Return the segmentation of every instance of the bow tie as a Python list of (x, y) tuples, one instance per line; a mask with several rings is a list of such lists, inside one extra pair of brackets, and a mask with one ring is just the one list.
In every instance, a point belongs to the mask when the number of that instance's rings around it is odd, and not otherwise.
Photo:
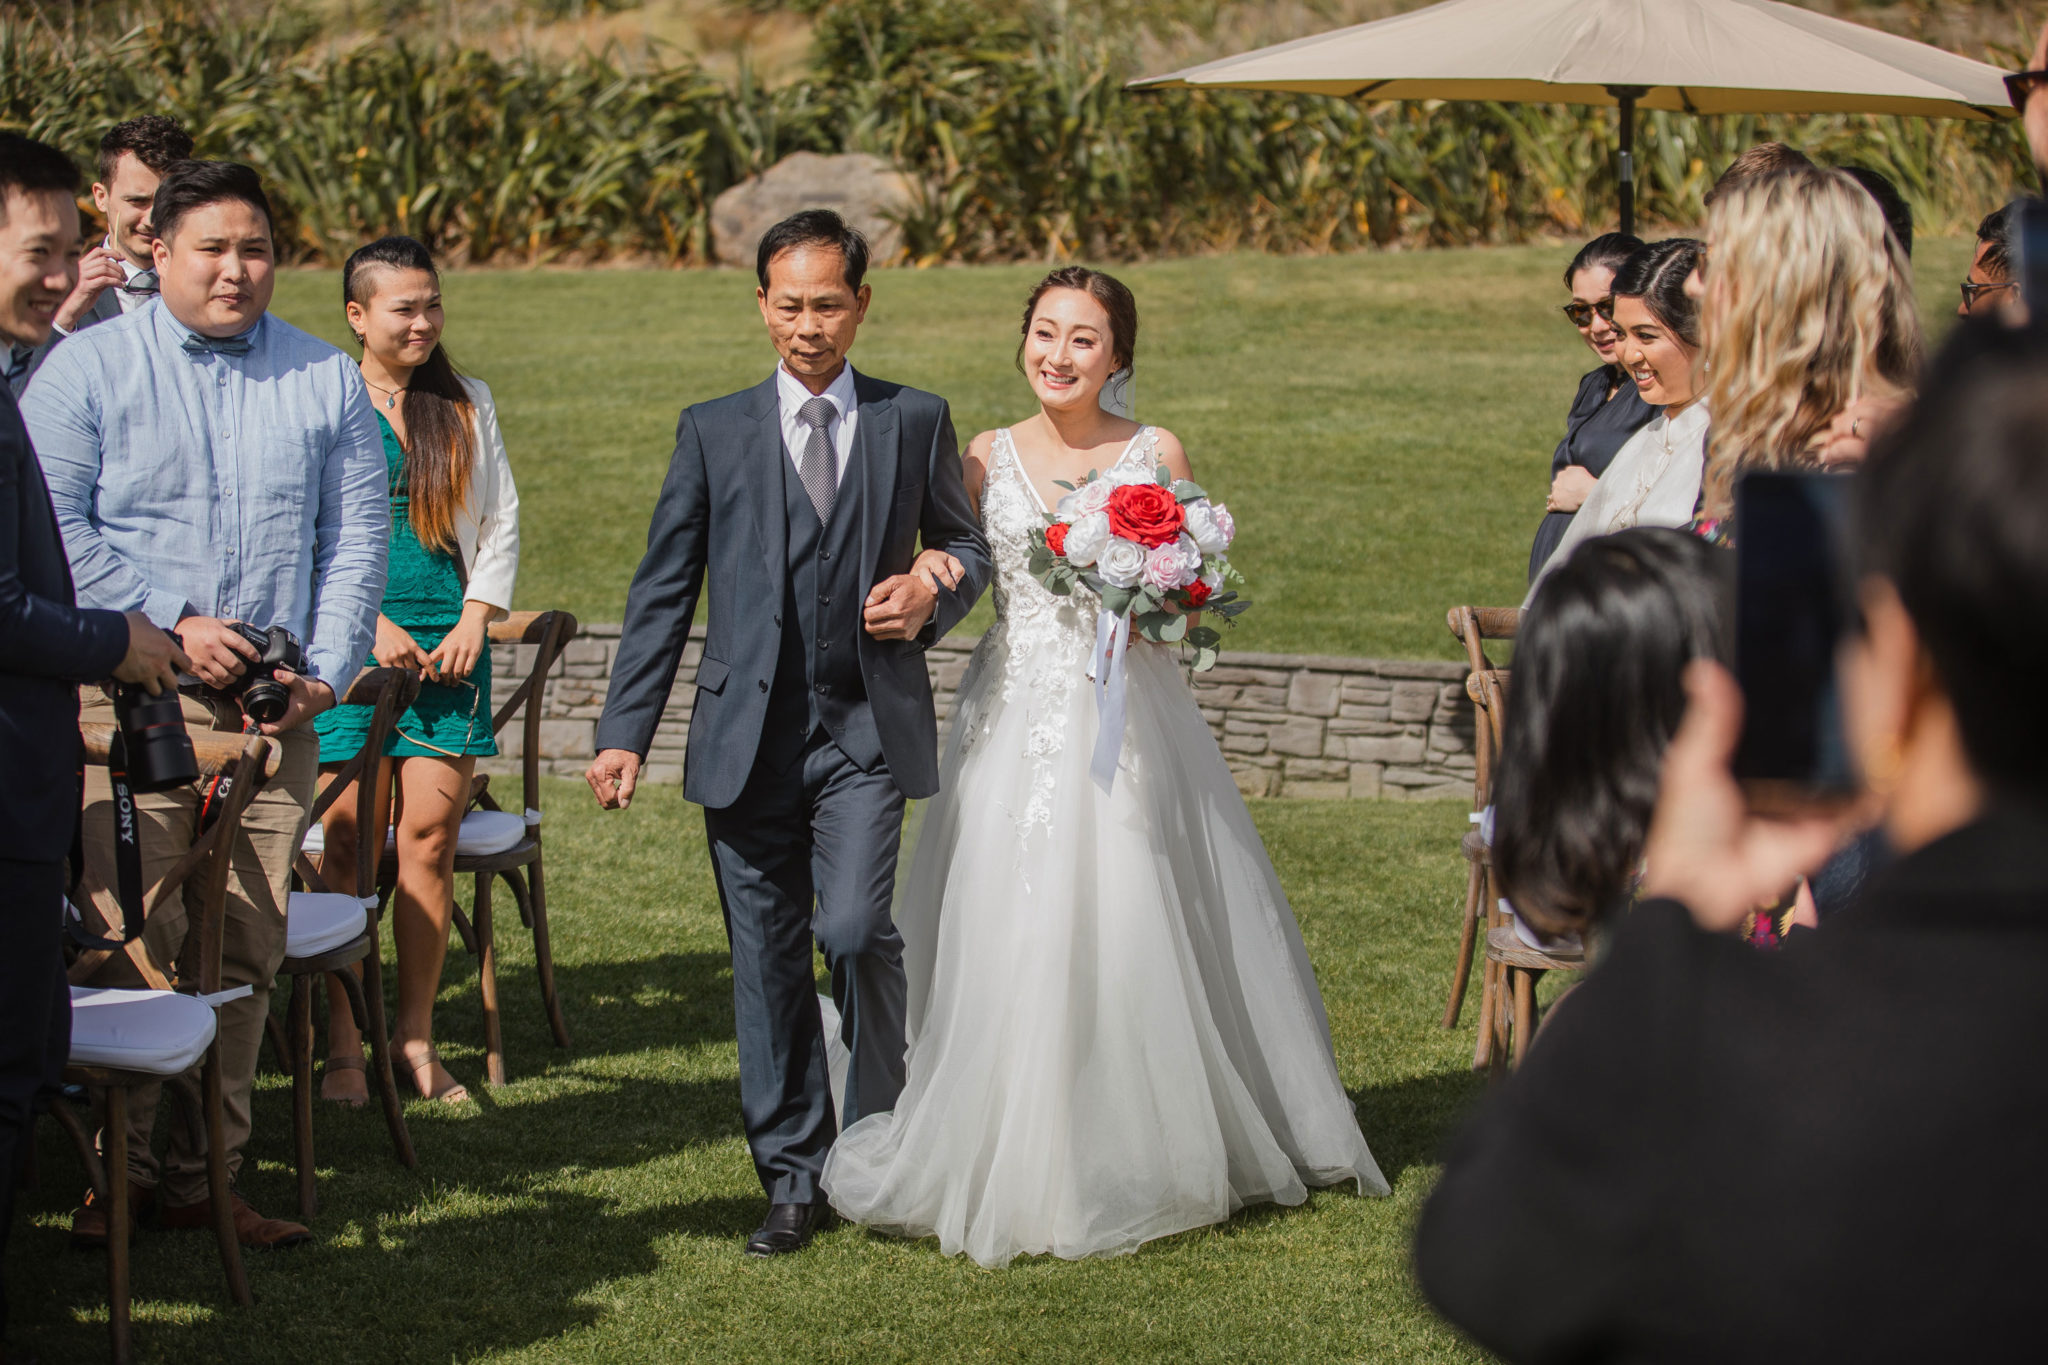
[(190, 354), (200, 355), (208, 352), (232, 356), (240, 356), (249, 353), (252, 343), (248, 333), (237, 336), (224, 338), (215, 338), (189, 333), (181, 344), (183, 350)]
[(160, 292), (158, 272), (153, 269), (146, 269), (138, 272), (119, 287), (122, 292), (137, 295), (154, 296)]

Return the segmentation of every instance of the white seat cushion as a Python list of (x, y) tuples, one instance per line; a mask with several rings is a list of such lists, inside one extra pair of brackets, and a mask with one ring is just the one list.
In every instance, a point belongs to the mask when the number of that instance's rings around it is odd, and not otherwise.
[[(458, 830), (457, 855), (481, 856), (503, 852), (516, 846), (526, 837), (527, 825), (522, 815), (512, 812), (477, 810), (465, 815)], [(310, 826), (302, 843), (302, 851), (313, 858), (324, 853), (324, 827), (317, 822)], [(385, 847), (387, 854), (396, 848), (395, 832), (387, 832)]]
[(464, 816), (459, 829), (456, 850), (460, 856), (481, 856), (503, 852), (516, 846), (526, 837), (526, 824), (522, 814), (506, 811), (476, 810)]
[(289, 897), (288, 910), (286, 956), (297, 958), (315, 957), (351, 943), (364, 933), (368, 922), (367, 912), (355, 897), (334, 893), (294, 892)]
[(168, 991), (107, 989), (71, 986), (72, 1015), (70, 1060), (73, 1065), (100, 1066), (164, 1076), (180, 1075), (200, 1060), (216, 1034), (215, 1010), (197, 998)]

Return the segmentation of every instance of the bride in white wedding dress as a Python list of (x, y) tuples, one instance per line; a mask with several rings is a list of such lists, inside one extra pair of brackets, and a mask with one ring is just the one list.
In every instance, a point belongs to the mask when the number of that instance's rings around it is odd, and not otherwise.
[(895, 1109), (854, 1122), (831, 1150), (822, 1181), (836, 1210), (851, 1221), (909, 1236), (938, 1236), (942, 1250), (994, 1267), (1034, 1252), (1069, 1258), (1130, 1252), (1145, 1241), (1223, 1220), (1250, 1202), (1302, 1203), (1308, 1187), (1354, 1181), (1363, 1192), (1388, 1193), (1340, 1080), (1323, 1005), (1293, 913), (1173, 650), (1136, 640), (1127, 657), (1127, 729), (1111, 792), (1090, 780), (1098, 707), (1085, 673), (1096, 642), (1096, 598), (1084, 587), (1056, 597), (1029, 574), (1030, 535), (1065, 482), (1132, 464), (1191, 477), (1173, 436), (1100, 411), (1102, 384), (1129, 363), (1137, 319), (1128, 291), (1108, 277), (1076, 268), (1054, 272), (1031, 296), (1020, 358), (1042, 410), (1016, 427), (976, 437), (964, 462), (994, 556), (997, 622), (978, 647), (958, 692), (937, 796), (929, 803), (896, 913), (908, 972), (908, 1080)]

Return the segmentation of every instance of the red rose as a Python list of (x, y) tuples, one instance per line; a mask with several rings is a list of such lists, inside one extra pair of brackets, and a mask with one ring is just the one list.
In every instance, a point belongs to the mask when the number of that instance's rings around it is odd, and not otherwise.
[(1212, 590), (1206, 582), (1200, 579), (1196, 579), (1181, 590), (1184, 599), (1183, 606), (1189, 610), (1198, 609), (1212, 596)]
[(1054, 523), (1045, 529), (1045, 542), (1049, 551), (1056, 556), (1064, 556), (1065, 552), (1064, 547), (1069, 528), (1067, 523)]
[(1156, 547), (1174, 540), (1181, 533), (1185, 520), (1185, 512), (1170, 490), (1153, 483), (1122, 485), (1112, 492), (1106, 509), (1113, 534), (1149, 548)]

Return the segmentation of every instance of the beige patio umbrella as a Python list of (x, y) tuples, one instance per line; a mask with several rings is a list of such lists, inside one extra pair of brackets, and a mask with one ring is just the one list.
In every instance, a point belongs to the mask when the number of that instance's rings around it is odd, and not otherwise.
[(1566, 103), (1620, 107), (1620, 218), (1623, 232), (1634, 229), (1634, 113), (1637, 107), (1697, 113), (1862, 113), (1916, 115), (1986, 120), (2013, 116), (1997, 68), (1921, 43), (1772, 0), (1447, 0), (1426, 8), (1132, 82), (1131, 88), (1197, 87), (1318, 93), (1372, 100), (1473, 100)]

